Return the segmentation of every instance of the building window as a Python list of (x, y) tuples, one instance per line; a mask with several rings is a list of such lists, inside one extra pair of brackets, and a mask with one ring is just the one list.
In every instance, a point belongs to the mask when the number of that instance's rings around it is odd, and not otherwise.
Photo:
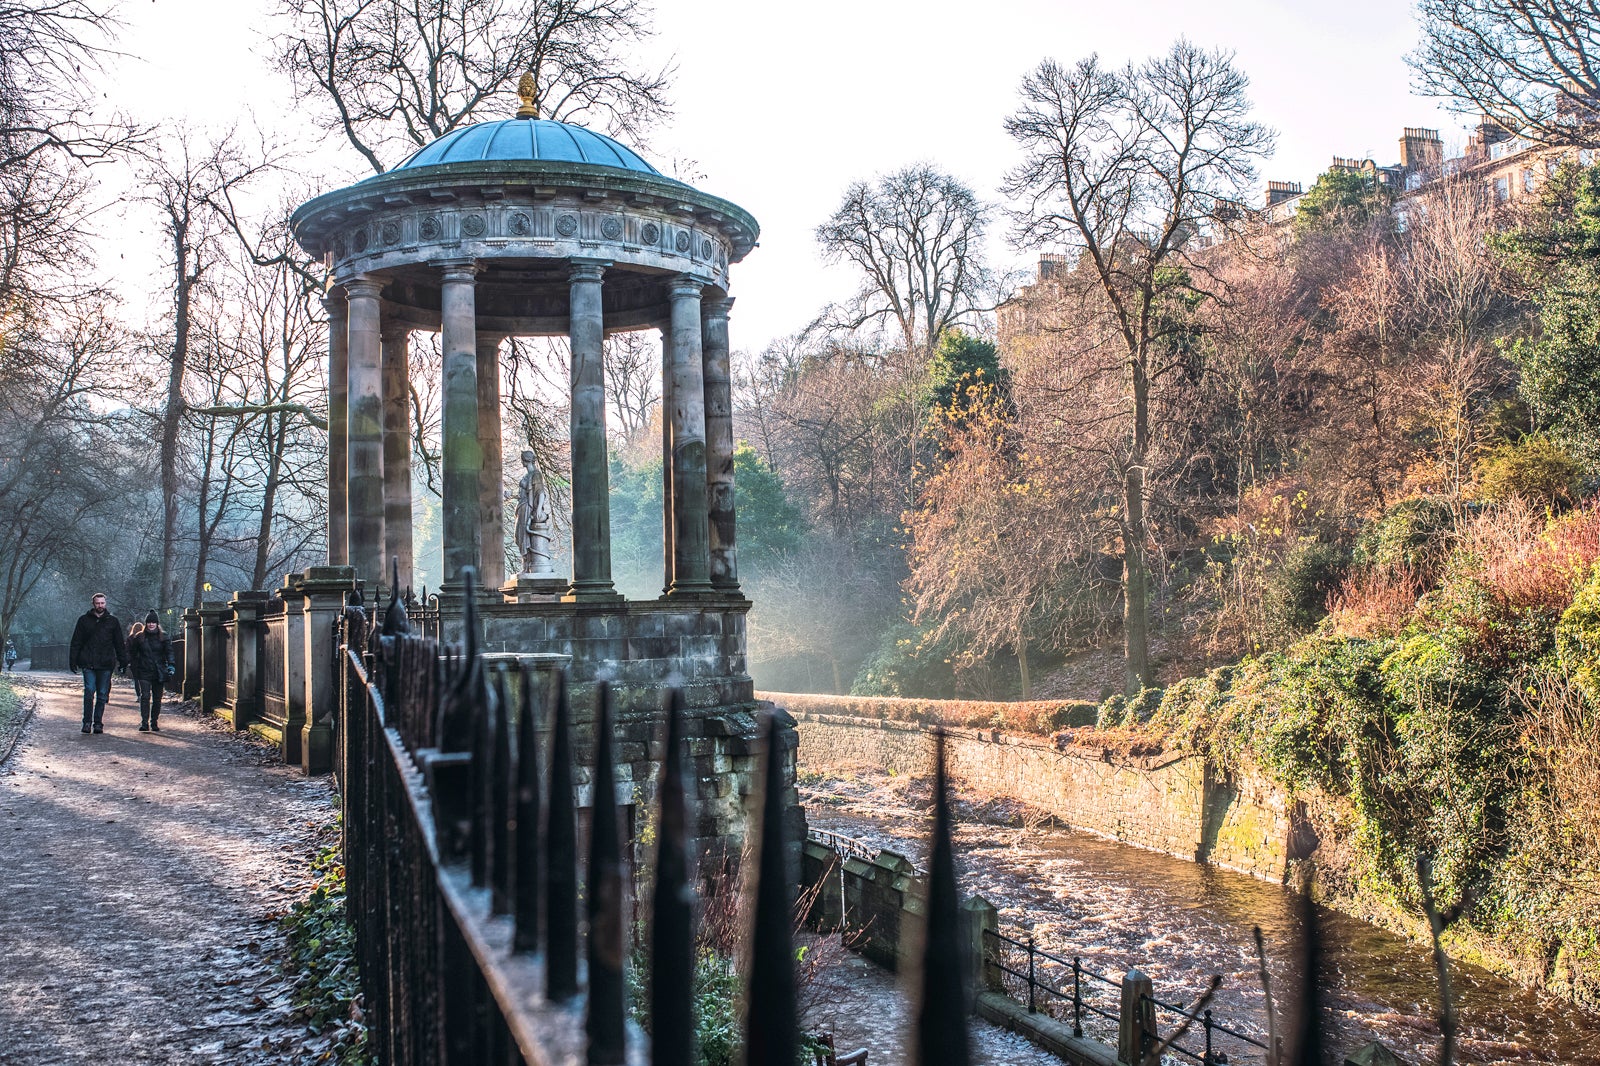
[(1499, 177), (1494, 180), (1494, 196), (1497, 203), (1503, 203), (1509, 199), (1509, 179), (1506, 177)]
[(1582, 149), (1579, 153), (1579, 159), (1580, 165), (1587, 167), (1593, 165), (1594, 161), (1595, 153), (1593, 149)]
[(1535, 171), (1531, 168), (1525, 168), (1522, 172), (1522, 187), (1525, 192), (1533, 192), (1536, 184), (1535, 179)]

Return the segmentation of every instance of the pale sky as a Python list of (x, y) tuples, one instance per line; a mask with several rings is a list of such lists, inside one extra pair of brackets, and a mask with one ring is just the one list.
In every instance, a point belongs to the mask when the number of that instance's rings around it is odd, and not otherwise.
[[(849, 295), (854, 279), (821, 263), (812, 234), (851, 183), (924, 159), (954, 174), (990, 201), (1018, 153), (1002, 128), (1023, 76), (1047, 56), (1068, 64), (1094, 51), (1116, 63), (1164, 51), (1178, 35), (1233, 50), (1249, 78), (1258, 118), (1278, 131), (1276, 155), (1263, 166), (1260, 179), (1312, 181), (1334, 155), (1375, 158), (1380, 165), (1398, 161), (1397, 140), (1404, 125), (1439, 128), (1451, 153), (1465, 140), (1463, 120), (1412, 94), (1403, 57), (1417, 36), (1410, 6), (1397, 0), (1270, 2), (1266, 0), (1145, 0), (1137, 5), (1071, 0), (824, 0), (782, 5), (733, 0), (657, 0), (654, 55), (676, 57), (675, 116), (640, 152), (667, 173), (673, 156), (694, 160), (705, 177), (701, 188), (746, 207), (762, 225), (761, 245), (733, 270), (733, 347), (752, 351), (805, 325), (825, 303)], [(106, 93), (143, 120), (222, 126), (254, 114), (258, 123), (290, 135), (301, 127), (309, 149), (315, 133), (292, 111), (266, 41), (274, 0), (123, 0), (121, 49), (130, 56), (115, 63)], [(152, 293), (156, 230), (136, 209), (101, 227), (130, 247), (151, 239), (143, 253), (124, 252), (122, 281), (131, 295)], [(1035, 253), (1010, 249), (998, 224), (992, 254), (1002, 267), (1032, 264)], [(353, 180), (364, 176), (352, 153), (321, 157)]]

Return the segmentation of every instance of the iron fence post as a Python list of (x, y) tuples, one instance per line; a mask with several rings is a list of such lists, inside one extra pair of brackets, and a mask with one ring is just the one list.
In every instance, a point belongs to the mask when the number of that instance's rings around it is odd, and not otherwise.
[(1028, 942), (1028, 1007), (1029, 1013), (1036, 1013), (1035, 988), (1035, 949), (1034, 938), (1030, 935)]
[(1204, 1033), (1204, 1054), (1202, 1060), (1203, 1066), (1212, 1066), (1213, 1062), (1212, 1049), (1212, 1013), (1209, 1008), (1204, 1011), (1202, 1022)]
[(1074, 957), (1073, 962), (1073, 1035), (1080, 1038), (1084, 1035), (1081, 1023), (1082, 1008), (1081, 987), (1081, 961), (1079, 957)]

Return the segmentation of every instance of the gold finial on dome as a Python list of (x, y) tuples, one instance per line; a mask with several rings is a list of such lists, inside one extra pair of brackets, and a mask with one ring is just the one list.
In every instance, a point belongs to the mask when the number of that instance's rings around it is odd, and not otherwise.
[(537, 87), (533, 75), (529, 72), (522, 75), (518, 82), (517, 91), (523, 102), (516, 113), (516, 117), (538, 119), (539, 112), (536, 100), (537, 94)]

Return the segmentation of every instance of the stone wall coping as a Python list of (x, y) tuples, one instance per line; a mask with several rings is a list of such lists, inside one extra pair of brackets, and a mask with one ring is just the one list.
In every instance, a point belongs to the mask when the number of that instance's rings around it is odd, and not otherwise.
[(1069, 748), (1065, 750), (1059, 749), (1043, 738), (1016, 735), (994, 730), (980, 730), (963, 727), (940, 726), (930, 723), (881, 718), (870, 718), (805, 710), (789, 711), (795, 721), (867, 729), (930, 734), (941, 728), (947, 736), (955, 739), (1033, 749), (1043, 754), (1095, 763), (1105, 763), (1121, 769), (1144, 771), (1159, 770), (1187, 760), (1203, 757), (1193, 752), (1164, 752), (1159, 755), (1130, 758), (1112, 758), (1107, 748), (1095, 755), (1092, 749)]

